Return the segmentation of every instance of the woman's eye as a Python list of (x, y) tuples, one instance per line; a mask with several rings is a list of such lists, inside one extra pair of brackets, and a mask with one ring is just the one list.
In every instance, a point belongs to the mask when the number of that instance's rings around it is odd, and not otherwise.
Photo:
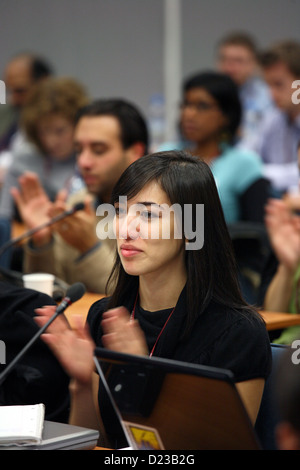
[(142, 211), (140, 214), (141, 217), (145, 219), (150, 220), (151, 218), (151, 212), (149, 211)]
[(159, 216), (158, 214), (152, 211), (144, 211), (140, 213), (141, 217), (148, 221), (151, 220), (157, 219)]
[(115, 210), (115, 212), (117, 216), (121, 216), (125, 215), (126, 212), (125, 209), (119, 208), (121, 207), (116, 207)]

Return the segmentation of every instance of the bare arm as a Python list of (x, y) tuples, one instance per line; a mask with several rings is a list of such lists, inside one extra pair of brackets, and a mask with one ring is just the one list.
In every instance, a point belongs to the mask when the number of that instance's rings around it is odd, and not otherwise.
[(292, 284), (294, 275), (300, 261), (300, 219), (292, 213), (288, 205), (282, 200), (271, 200), (266, 208), (266, 225), (272, 246), (279, 262), (279, 266), (277, 271), (268, 288), (265, 299), (264, 308), (268, 310), (287, 312), (292, 290)]
[[(100, 431), (100, 445), (110, 445), (107, 441), (104, 427), (100, 416), (98, 404), (98, 377), (94, 371), (94, 365), (93, 354), (95, 346), (85, 324), (83, 319), (79, 316), (73, 318), (73, 328), (71, 329), (65, 317), (61, 315), (55, 319), (53, 323), (47, 328), (47, 332), (41, 336), (51, 349), (71, 379), (70, 386), (71, 400), (70, 423), (75, 425), (97, 429)], [(39, 326), (44, 325), (53, 314), (55, 310), (55, 306), (47, 307), (36, 310), (37, 315), (36, 320)]]
[(294, 271), (289, 270), (284, 264), (280, 264), (275, 275), (272, 280), (267, 290), (264, 302), (264, 309), (266, 310), (278, 312), (288, 312), (289, 308), (289, 303), (291, 298), (292, 292), (292, 286), (294, 274)]
[(69, 423), (75, 425), (99, 430), (100, 434), (98, 444), (103, 447), (110, 447), (110, 444), (107, 438), (106, 432), (100, 415), (98, 403), (98, 396), (99, 376), (95, 373), (93, 373), (91, 383), (86, 385), (81, 384), (77, 381), (73, 379), (70, 384), (71, 404)]
[(237, 388), (248, 414), (251, 421), (254, 425), (256, 420), (260, 405), (264, 387), (264, 383), (265, 383), (264, 379), (253, 379), (244, 382), (240, 382), (236, 384)]

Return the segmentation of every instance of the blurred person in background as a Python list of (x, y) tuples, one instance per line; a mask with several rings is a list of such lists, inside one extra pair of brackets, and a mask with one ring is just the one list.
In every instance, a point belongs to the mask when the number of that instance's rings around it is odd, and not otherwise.
[(0, 107), (0, 119), (1, 123), (0, 134), (0, 182), (2, 183), (3, 179), (8, 167), (11, 163), (12, 153), (16, 150), (21, 149), (30, 149), (30, 146), (20, 128), (20, 113), (26, 102), (30, 93), (36, 84), (37, 84), (53, 75), (53, 71), (51, 65), (43, 58), (31, 53), (20, 53), (13, 57), (7, 64), (4, 71), (3, 78), (6, 90), (6, 98), (8, 102)]
[(7, 173), (2, 190), (0, 202), (0, 216), (9, 220), (14, 219), (14, 202), (10, 192), (11, 188), (18, 185), (18, 179), (26, 172), (33, 172), (38, 175), (42, 185), (51, 200), (55, 199), (59, 190), (65, 187), (75, 170), (76, 158), (74, 148), (74, 132), (75, 120), (80, 108), (88, 103), (88, 98), (83, 86), (73, 79), (65, 78), (51, 78), (37, 85), (28, 97), (26, 104), (23, 108), (20, 119), (22, 128), (28, 140), (34, 146), (31, 152), (14, 152), (12, 164)]
[(275, 193), (279, 196), (291, 190), (298, 185), (297, 147), (300, 139), (300, 101), (297, 97), (297, 91), (293, 86), (294, 82), (300, 78), (300, 43), (293, 41), (282, 41), (262, 53), (260, 62), (262, 67), (264, 77), (270, 89), (275, 104), (277, 108), (272, 115), (268, 116), (263, 124), (256, 143), (255, 148), (261, 157), (264, 163), (264, 169), (266, 176), (271, 180)]
[(270, 92), (262, 76), (259, 61), (259, 50), (255, 40), (251, 35), (245, 32), (232, 32), (221, 39), (218, 44), (217, 51), (217, 67), (220, 72), (227, 74), (232, 78), (239, 88), (239, 94), (242, 106), (243, 112), (242, 122), (240, 130), (240, 143), (251, 149), (257, 137), (261, 123), (266, 114), (270, 112), (274, 107)]
[(183, 140), (178, 143), (168, 143), (161, 147), (161, 151), (177, 148), (186, 150), (204, 161), (210, 166), (216, 182), (225, 218), (232, 236), (235, 240), (235, 250), (238, 263), (241, 286), (245, 298), (251, 303), (255, 303), (257, 284), (264, 260), (263, 246), (257, 243), (255, 239), (250, 244), (248, 234), (257, 233), (260, 238), (263, 233), (263, 243), (268, 244), (264, 226), (264, 207), (270, 195), (270, 184), (263, 174), (263, 167), (260, 157), (254, 152), (236, 144), (237, 137), (242, 117), (242, 109), (237, 86), (228, 75), (213, 71), (199, 73), (186, 79), (183, 85), (181, 109), (179, 123)]
[(123, 172), (131, 163), (148, 152), (148, 132), (145, 119), (136, 106), (122, 99), (97, 100), (83, 108), (78, 114), (75, 128), (74, 141), (78, 170), (86, 186), (67, 197), (66, 192), (59, 194), (55, 202), (51, 202), (36, 175), (25, 175), (20, 182), (20, 189), (14, 187), (13, 195), (23, 220), (29, 229), (36, 227), (80, 201), (84, 201), (85, 209), (77, 212), (61, 223), (36, 233), (25, 247), (24, 272), (50, 272), (70, 284), (79, 281), (84, 283), (88, 291), (101, 293), (105, 293), (107, 281), (114, 261), (115, 251), (115, 239), (107, 237), (99, 240), (96, 229), (101, 217), (96, 215), (96, 210), (103, 203), (109, 203), (113, 187)]
[(236, 84), (228, 75), (210, 71), (196, 74), (186, 79), (183, 85), (182, 101), (179, 119), (179, 124), (183, 140), (178, 143), (165, 143), (159, 150), (165, 150), (177, 148), (184, 149), (204, 160), (210, 166), (216, 181), (225, 217), (227, 223), (231, 224), (242, 220), (263, 223), (264, 219), (264, 206), (269, 195), (269, 183), (263, 176), (262, 164), (258, 155), (253, 152), (235, 145), (242, 117), (242, 109)]
[[(10, 234), (12, 221), (20, 219), (11, 192), (12, 188), (19, 185), (19, 178), (23, 178), (26, 173), (30, 172), (38, 176), (43, 187), (50, 200), (54, 201), (57, 195), (64, 187), (67, 191), (67, 186), (75, 172), (76, 160), (74, 148), (74, 133), (75, 119), (79, 109), (88, 102), (88, 97), (83, 87), (77, 81), (67, 78), (48, 78), (37, 85), (28, 96), (22, 110), (20, 118), (20, 124), (27, 141), (31, 144), (30, 148), (21, 147), (13, 152), (11, 164), (8, 169), (2, 188), (0, 196), (0, 220), (2, 233)], [(22, 262), (22, 250), (18, 249), (6, 253), (5, 258), (0, 259), (1, 267), (9, 267), (11, 262), (13, 269), (20, 271)], [(15, 255), (13, 261), (11, 261), (11, 255)], [(31, 186), (31, 191), (35, 190)]]
[[(261, 289), (261, 295), (263, 299), (263, 305), (266, 310), (282, 312), (296, 313), (300, 314), (300, 218), (299, 214), (300, 208), (300, 203), (299, 198), (295, 198), (293, 205), (290, 200), (294, 199), (289, 197), (285, 199), (270, 199), (266, 207), (266, 225), (273, 250), (266, 266)], [(278, 337), (273, 339), (273, 342), (284, 344), (290, 344), (295, 339), (300, 336), (300, 326), (292, 326), (279, 332)], [(298, 147), (298, 155), (299, 175), (300, 173), (300, 144)]]

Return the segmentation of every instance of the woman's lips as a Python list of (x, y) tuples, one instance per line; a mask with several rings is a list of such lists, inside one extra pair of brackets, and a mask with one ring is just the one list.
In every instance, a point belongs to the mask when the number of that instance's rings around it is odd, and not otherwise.
[(142, 252), (142, 250), (140, 250), (133, 246), (129, 245), (121, 245), (120, 250), (123, 257), (130, 257), (138, 254)]
[(197, 126), (192, 123), (184, 123), (183, 122), (182, 127), (183, 132), (193, 132), (197, 131)]

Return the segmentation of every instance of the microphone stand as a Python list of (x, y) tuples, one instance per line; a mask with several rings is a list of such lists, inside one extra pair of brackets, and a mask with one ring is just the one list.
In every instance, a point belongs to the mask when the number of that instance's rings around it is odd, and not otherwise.
[(81, 210), (85, 207), (83, 203), (78, 203), (72, 208), (55, 217), (35, 228), (31, 229), (17, 237), (4, 243), (0, 249), (0, 258), (6, 250), (22, 241), (27, 238), (30, 237), (37, 232), (49, 226), (58, 222), (71, 215), (72, 215), (79, 210)]

